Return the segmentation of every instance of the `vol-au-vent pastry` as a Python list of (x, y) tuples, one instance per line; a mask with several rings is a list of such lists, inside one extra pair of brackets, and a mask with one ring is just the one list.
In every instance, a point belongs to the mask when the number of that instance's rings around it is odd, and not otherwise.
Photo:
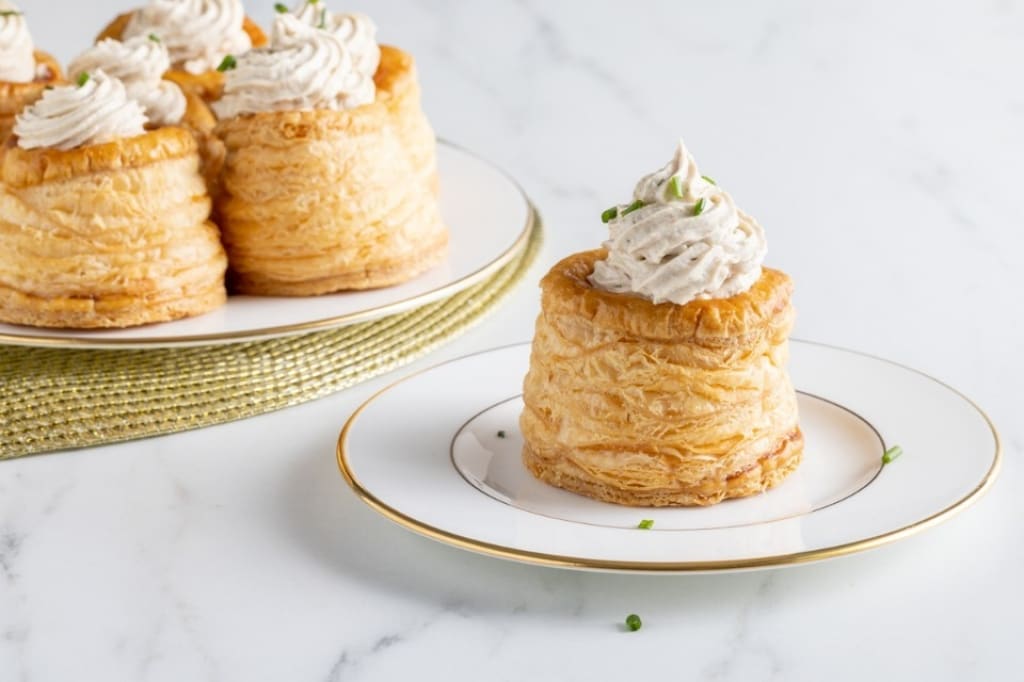
[(98, 69), (124, 83), (128, 96), (142, 105), (147, 119), (147, 130), (169, 125), (180, 125), (190, 130), (196, 138), (201, 156), (204, 175), (212, 192), (215, 187), (223, 159), (223, 144), (212, 134), (216, 120), (209, 107), (198, 94), (184, 91), (177, 83), (163, 78), (170, 68), (170, 55), (162, 40), (154, 34), (145, 37), (139, 36), (120, 41), (110, 38), (102, 39), (75, 58), (68, 66), (68, 74), (72, 80), (82, 73), (89, 73)]
[(60, 82), (62, 75), (59, 65), (53, 57), (44, 52), (36, 50), (24, 16), (16, 4), (7, 0), (0, 0), (0, 142), (8, 136), (17, 114), (40, 97), (46, 88)]
[(146, 132), (143, 107), (128, 96), (124, 83), (97, 70), (79, 75), (75, 84), (48, 89), (40, 100), (20, 114), (0, 158), (0, 321), (34, 326), (76, 328), (125, 327), (195, 315), (211, 310), (224, 303), (226, 258), (215, 227), (209, 222), (210, 202), (200, 171), (195, 139), (186, 129), (171, 125)]
[(380, 47), (380, 66), (372, 76), (359, 69), (349, 49), (334, 32), (311, 25), (292, 13), (282, 13), (276, 18), (269, 47), (242, 55), (227, 76), (223, 97), (212, 105), (220, 120), (216, 131), (227, 147), (217, 211), (230, 263), (229, 284), (240, 293), (295, 296), (392, 285), (412, 278), (442, 260), (449, 240), (437, 203), (436, 139), (420, 107), (419, 90), (412, 58), (394, 47)]
[(710, 505), (725, 499), (753, 495), (777, 484), (798, 466), (803, 450), (796, 396), (786, 370), (788, 339), (794, 317), (791, 280), (785, 273), (761, 266), (766, 252), (765, 232), (710, 178), (701, 175), (681, 141), (672, 162), (638, 181), (632, 202), (610, 208), (603, 216), (611, 234), (603, 249), (574, 254), (555, 265), (542, 281), (542, 311), (538, 318), (528, 374), (524, 380), (523, 462), (534, 475), (547, 483), (607, 502), (639, 506)]
[(229, 55), (236, 57), (252, 48), (265, 45), (266, 37), (258, 25), (246, 16), (242, 0), (151, 0), (147, 5), (139, 9), (119, 16), (102, 31), (98, 39), (111, 38), (122, 40), (139, 37), (156, 36), (167, 48), (171, 63), (167, 76), (188, 91), (195, 92), (208, 101), (219, 96), (223, 83), (223, 74), (217, 69)]

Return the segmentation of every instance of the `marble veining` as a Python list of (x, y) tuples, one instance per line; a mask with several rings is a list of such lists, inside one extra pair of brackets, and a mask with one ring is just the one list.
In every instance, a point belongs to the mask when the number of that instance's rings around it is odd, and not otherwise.
[[(348, 492), (333, 463), (334, 440), (347, 414), (395, 375), (273, 415), (165, 438), (0, 463), (0, 681), (103, 680), (266, 680), (353, 681), (411, 679), (564, 681), (666, 677), (713, 680), (1008, 679), (1017, 674), (1024, 551), (1018, 520), (1024, 517), (1024, 423), (1021, 419), (1024, 333), (1019, 254), (1024, 253), (1024, 102), (1019, 84), (1024, 55), (1024, 4), (1016, 0), (969, 3), (881, 2), (594, 2), (381, 0), (345, 6), (373, 14), (383, 39), (417, 55), (426, 109), (439, 134), (501, 164), (521, 182), (542, 211), (549, 233), (535, 276), (568, 252), (597, 246), (606, 234), (598, 214), (629, 194), (637, 174), (657, 165), (676, 136), (683, 135), (703, 167), (767, 228), (770, 263), (788, 270), (797, 282), (798, 336), (879, 354), (937, 376), (980, 402), (1001, 429), (1006, 455), (1002, 479), (987, 497), (960, 517), (905, 542), (849, 558), (783, 570), (706, 576), (622, 576), (528, 567), (460, 552), (406, 532), (370, 511)], [(138, 0), (29, 2), (23, 2), (38, 44), (66, 62), (103, 23)], [(530, 336), (538, 306), (536, 286), (526, 283), (500, 312), (458, 341), (402, 372)], [(274, 3), (246, 0), (251, 16), (266, 24)], [(643, 629), (628, 633), (621, 624), (628, 613), (642, 615)]]

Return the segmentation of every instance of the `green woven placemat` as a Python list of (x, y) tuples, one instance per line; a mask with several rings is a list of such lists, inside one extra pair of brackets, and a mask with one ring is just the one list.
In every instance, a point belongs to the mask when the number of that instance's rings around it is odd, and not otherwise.
[(449, 298), (404, 313), (344, 328), (270, 340), (216, 346), (143, 350), (71, 350), (0, 346), (0, 459), (122, 441), (183, 431), (250, 417), (323, 397), (409, 363), (464, 331), (495, 306), (521, 281), (540, 250), (541, 228), (538, 222), (526, 249), (491, 278)]

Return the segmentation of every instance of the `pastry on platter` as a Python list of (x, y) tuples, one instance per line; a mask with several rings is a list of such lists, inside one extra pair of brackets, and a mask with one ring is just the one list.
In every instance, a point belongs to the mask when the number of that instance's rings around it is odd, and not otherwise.
[(15, 116), (23, 109), (37, 100), (47, 87), (62, 81), (61, 68), (52, 56), (36, 50), (24, 16), (15, 4), (6, 0), (0, 0), (0, 141), (7, 137), (13, 125)]
[(791, 279), (782, 272), (761, 266), (767, 248), (762, 228), (710, 179), (702, 176), (681, 142), (671, 163), (639, 181), (632, 202), (604, 212), (611, 234), (603, 249), (574, 254), (555, 265), (542, 281), (542, 305), (524, 387), (525, 409), (521, 417), (524, 465), (538, 478), (550, 484), (607, 502), (638, 506), (710, 505), (725, 499), (756, 494), (779, 483), (800, 464), (803, 449), (796, 395), (787, 373), (788, 337), (794, 319)]
[(214, 225), (208, 221), (210, 202), (200, 171), (195, 137), (182, 127), (168, 126), (146, 131), (143, 107), (128, 97), (124, 83), (98, 70), (78, 76), (76, 84), (55, 87), (20, 114), (0, 156), (0, 321), (34, 326), (76, 328), (126, 327), (202, 314), (225, 302), (224, 275), (227, 262)]
[(223, 83), (223, 75), (218, 69), (229, 56), (236, 57), (252, 48), (266, 44), (266, 36), (257, 24), (247, 17), (241, 0), (151, 0), (146, 6), (119, 16), (102, 31), (97, 40), (108, 38), (123, 40), (131, 38), (155, 36), (167, 47), (171, 61), (171, 69), (166, 76), (188, 91), (195, 92), (208, 101), (219, 96)]
[(196, 138), (202, 161), (203, 172), (211, 192), (215, 189), (223, 158), (223, 145), (213, 133), (216, 120), (210, 108), (200, 96), (190, 91), (184, 91), (178, 84), (164, 78), (170, 67), (170, 55), (162, 40), (155, 35), (130, 38), (121, 41), (110, 38), (102, 39), (72, 60), (68, 67), (69, 77), (73, 80), (83, 73), (89, 73), (99, 69), (123, 82), (129, 97), (142, 105), (147, 119), (146, 128), (150, 130), (169, 125), (178, 125), (187, 128)]
[(217, 212), (230, 263), (229, 283), (232, 289), (247, 294), (297, 296), (387, 286), (408, 280), (444, 259), (448, 238), (437, 203), (436, 141), (419, 104), (419, 90), (412, 58), (396, 48), (382, 46), (375, 75), (359, 70), (357, 57), (335, 33), (310, 25), (289, 12), (277, 16), (269, 48), (253, 50), (237, 59), (237, 67), (228, 71), (223, 97), (212, 105), (220, 120), (216, 131), (227, 147)]

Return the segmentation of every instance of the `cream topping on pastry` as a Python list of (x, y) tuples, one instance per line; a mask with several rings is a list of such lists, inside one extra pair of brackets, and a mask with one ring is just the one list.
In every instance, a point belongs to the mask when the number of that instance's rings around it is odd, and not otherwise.
[(33, 81), (37, 75), (33, 41), (23, 15), (15, 4), (6, 0), (0, 0), (0, 81), (24, 83)]
[(78, 77), (82, 85), (72, 84), (46, 90), (41, 99), (17, 116), (13, 130), (18, 137), (18, 146), (24, 149), (53, 148), (66, 151), (74, 148), (143, 134), (146, 118), (140, 104), (129, 98), (124, 84), (118, 79), (108, 76), (100, 69)]
[(138, 36), (147, 37), (151, 34), (157, 35), (167, 48), (173, 66), (193, 74), (200, 74), (217, 68), (227, 54), (238, 55), (252, 48), (251, 40), (244, 29), (245, 13), (241, 0), (151, 0), (149, 4), (135, 13), (124, 31), (124, 39)]
[(375, 74), (380, 62), (380, 48), (376, 39), (377, 26), (369, 17), (361, 13), (333, 13), (326, 6), (325, 0), (303, 0), (292, 10), (293, 14), (306, 24), (331, 32), (343, 42), (352, 55), (358, 69), (363, 73), (371, 77)]
[(219, 118), (224, 119), (247, 113), (323, 109), (338, 110), (351, 109), (373, 101), (375, 97), (375, 85), (371, 78), (357, 69), (350, 53), (334, 34), (309, 26), (290, 14), (281, 14), (274, 23), (270, 47), (253, 50), (238, 58), (236, 68), (227, 71), (223, 97), (212, 105)]
[(170, 59), (168, 50), (155, 34), (149, 38), (139, 36), (127, 39), (123, 42), (112, 39), (104, 39), (75, 58), (68, 66), (68, 73), (72, 80), (83, 72), (89, 73), (99, 69), (109, 76), (119, 79), (124, 83), (129, 97), (141, 103), (149, 122), (157, 126), (179, 124), (186, 110), (186, 100), (184, 94), (176, 84), (162, 79), (163, 74), (170, 68)]
[(665, 167), (642, 178), (636, 185), (633, 204), (615, 207), (609, 222), (610, 239), (605, 243), (608, 253), (606, 260), (597, 262), (589, 282), (606, 291), (635, 294), (657, 303), (668, 301), (683, 304), (695, 299), (728, 298), (749, 289), (759, 278), (767, 247), (764, 231), (755, 219), (739, 210), (730, 196), (710, 180), (700, 175), (695, 162), (680, 139), (675, 156)]

